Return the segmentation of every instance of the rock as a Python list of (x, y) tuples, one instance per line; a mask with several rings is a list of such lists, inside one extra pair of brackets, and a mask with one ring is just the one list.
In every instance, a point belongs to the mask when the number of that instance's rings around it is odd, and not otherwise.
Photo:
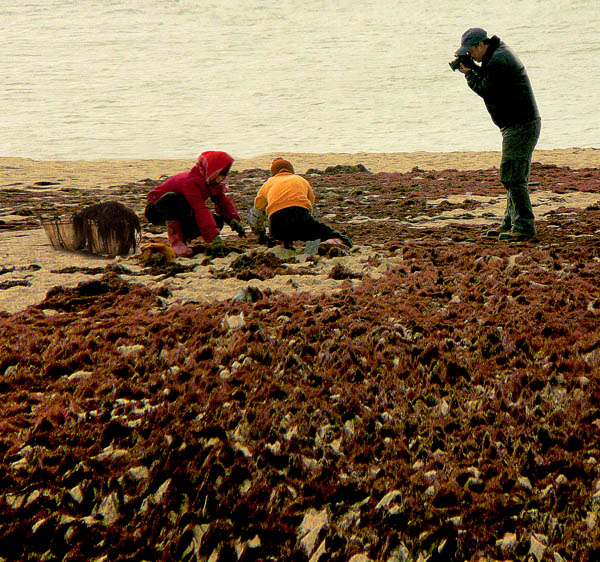
[(562, 474), (561, 474), (557, 476), (555, 480), (555, 484), (559, 487), (563, 486), (568, 484), (568, 480), (566, 476)]
[(402, 541), (390, 554), (386, 561), (387, 562), (408, 562), (410, 559), (410, 553), (408, 549)]
[(589, 531), (593, 531), (596, 528), (598, 515), (597, 511), (589, 511), (584, 521)]
[(27, 458), (23, 458), (19, 460), (14, 462), (9, 465), (12, 470), (17, 471), (21, 471), (27, 469), (29, 465)]
[(329, 524), (327, 510), (318, 511), (312, 508), (306, 512), (302, 521), (298, 529), (298, 534), (301, 544), (309, 557), (313, 552), (316, 544), (322, 531), (328, 528)]
[(314, 240), (312, 241), (307, 241), (305, 244), (304, 250), (304, 254), (309, 255), (317, 255), (319, 251), (320, 240)]
[(18, 370), (18, 366), (16, 365), (10, 365), (5, 369), (4, 373), (4, 377), (8, 378), (12, 378), (16, 375)]
[(366, 554), (362, 553), (358, 554), (356, 554), (352, 556), (349, 560), (349, 562), (372, 562), (371, 558), (369, 558)]
[(308, 562), (321, 562), (323, 559), (323, 562), (326, 560), (324, 557), (326, 554), (326, 542), (327, 541), (323, 540), (316, 551), (315, 552), (311, 557)]
[(161, 485), (157, 491), (153, 494), (152, 499), (155, 504), (161, 504), (168, 490), (172, 480), (173, 479), (169, 478)]
[(516, 534), (508, 532), (501, 538), (496, 541), (496, 546), (498, 546), (504, 554), (509, 553), (515, 547), (517, 543), (517, 539)]
[(34, 503), (41, 495), (41, 493), (39, 490), (35, 490), (31, 492), (27, 498), (25, 503), (25, 507), (27, 507)]
[(20, 449), (18, 453), (20, 457), (27, 457), (31, 455), (34, 451), (33, 447), (29, 446), (31, 445), (26, 445), (26, 446)]
[(25, 501), (26, 496), (10, 493), (5, 495), (5, 500), (6, 504), (10, 506), (11, 508), (16, 510), (20, 509), (23, 505)]
[(119, 517), (119, 513), (118, 509), (119, 503), (118, 497), (116, 492), (113, 492), (105, 497), (98, 507), (97, 514), (102, 517), (103, 524), (106, 526), (110, 526), (117, 521)]
[(149, 469), (145, 466), (137, 466), (129, 469), (129, 474), (136, 480), (145, 480), (149, 478), (150, 474)]
[(138, 344), (132, 345), (122, 345), (117, 347), (117, 351), (126, 357), (130, 358), (131, 357), (136, 357), (144, 353), (146, 349), (144, 345)]
[(397, 503), (402, 500), (402, 493), (398, 490), (392, 490), (385, 495), (378, 503), (375, 508), (377, 510), (384, 509), (388, 509), (392, 504)]
[(89, 379), (92, 375), (93, 373), (91, 371), (79, 370), (73, 373), (67, 377), (69, 381), (75, 381)]
[(447, 415), (449, 411), (449, 406), (448, 402), (444, 399), (442, 399), (440, 403), (440, 413), (443, 417), (447, 416)]
[(435, 479), (437, 475), (437, 471), (435, 470), (430, 470), (423, 474), (423, 478), (428, 481), (434, 480)]
[(264, 297), (263, 292), (259, 288), (252, 286), (247, 286), (242, 289), (234, 298), (233, 300), (239, 302), (249, 302), (253, 303), (258, 301)]
[(354, 437), (355, 431), (355, 425), (353, 420), (347, 420), (344, 424), (344, 430), (346, 434), (350, 437)]
[(73, 499), (76, 503), (81, 504), (83, 501), (84, 497), (83, 492), (80, 485), (76, 485), (75, 487), (71, 488), (68, 492), (69, 494)]
[(103, 461), (109, 459), (115, 460), (116, 459), (125, 457), (129, 454), (129, 450), (115, 448), (112, 443), (104, 449), (100, 454), (94, 458), (99, 461)]
[(528, 477), (523, 476), (519, 476), (518, 479), (519, 484), (525, 489), (529, 491), (531, 491), (533, 488), (530, 481)]
[(342, 454), (342, 439), (340, 436), (340, 438), (333, 440), (329, 445), (335, 454), (338, 455)]
[(222, 322), (223, 327), (229, 330), (233, 330), (242, 328), (246, 325), (243, 312), (240, 312), (239, 315), (232, 315), (230, 316), (227, 312), (225, 315)]
[(530, 538), (530, 545), (529, 554), (533, 554), (538, 562), (542, 560), (547, 547), (547, 538), (541, 535), (532, 534)]

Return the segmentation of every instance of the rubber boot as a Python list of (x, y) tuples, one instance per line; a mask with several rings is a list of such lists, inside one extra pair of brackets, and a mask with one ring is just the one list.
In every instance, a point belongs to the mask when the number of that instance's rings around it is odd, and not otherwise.
[(186, 245), (183, 238), (183, 234), (180, 221), (174, 220), (166, 221), (169, 244), (177, 256), (191, 256), (194, 252), (189, 248)]

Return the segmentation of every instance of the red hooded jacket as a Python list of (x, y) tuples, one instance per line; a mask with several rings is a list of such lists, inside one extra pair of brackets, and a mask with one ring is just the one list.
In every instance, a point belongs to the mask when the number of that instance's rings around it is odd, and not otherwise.
[(234, 220), (241, 221), (233, 200), (226, 193), (227, 188), (224, 183), (214, 184), (214, 180), (224, 171), (228, 172), (234, 160), (229, 154), (221, 151), (206, 151), (201, 154), (193, 168), (188, 172), (176, 174), (150, 191), (147, 195), (147, 199), (151, 203), (155, 202), (166, 193), (173, 192), (183, 195), (190, 205), (196, 221), (205, 242), (209, 243), (218, 235), (219, 231), (212, 214), (204, 202), (210, 197), (215, 206), (215, 213), (223, 218), (226, 223)]

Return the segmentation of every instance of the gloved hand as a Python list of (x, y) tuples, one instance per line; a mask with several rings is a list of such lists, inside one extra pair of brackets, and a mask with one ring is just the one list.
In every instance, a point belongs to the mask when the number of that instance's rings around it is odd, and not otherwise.
[(227, 250), (225, 246), (223, 241), (218, 234), (210, 243), (207, 248), (207, 254), (212, 257), (222, 257), (227, 254)]
[(234, 219), (230, 221), (229, 225), (233, 231), (234, 230), (237, 233), (239, 237), (245, 237), (246, 233), (244, 228), (240, 223), (240, 222)]
[(265, 212), (252, 207), (248, 212), (248, 223), (253, 231), (257, 234), (264, 231), (266, 226), (267, 220), (267, 216)]

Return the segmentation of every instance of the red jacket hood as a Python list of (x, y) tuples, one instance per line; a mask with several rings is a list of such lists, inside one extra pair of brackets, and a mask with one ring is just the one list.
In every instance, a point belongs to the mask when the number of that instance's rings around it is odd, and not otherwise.
[(234, 160), (228, 153), (220, 151), (205, 151), (200, 155), (196, 164), (192, 169), (192, 172), (198, 173), (205, 181), (208, 185), (213, 180), (224, 170), (228, 172), (232, 165)]

